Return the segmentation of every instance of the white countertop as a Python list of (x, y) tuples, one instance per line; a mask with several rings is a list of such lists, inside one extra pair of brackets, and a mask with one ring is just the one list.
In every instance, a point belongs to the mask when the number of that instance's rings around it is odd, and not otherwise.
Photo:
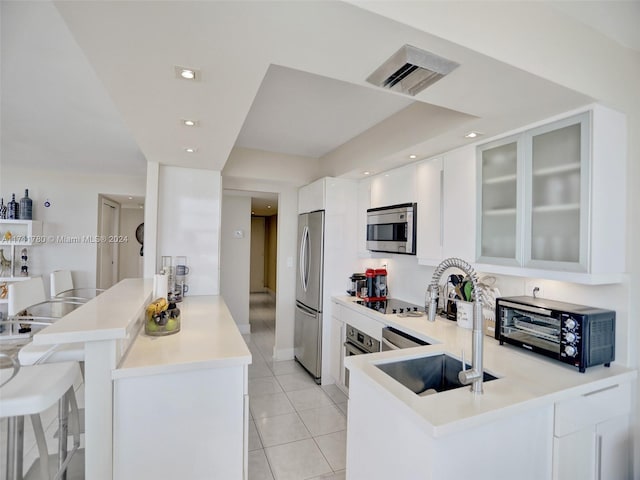
[(466, 388), (459, 388), (424, 397), (420, 397), (377, 368), (376, 364), (426, 356), (445, 352), (459, 358), (464, 347), (467, 364), (471, 362), (472, 331), (458, 327), (456, 322), (439, 317), (435, 322), (429, 322), (426, 317), (400, 317), (394, 314), (383, 314), (354, 303), (355, 297), (342, 296), (332, 298), (338, 303), (386, 325), (394, 327), (435, 344), (409, 349), (346, 357), (345, 364), (350, 370), (350, 375), (360, 376), (378, 388), (382, 394), (390, 395), (398, 401), (398, 406), (411, 416), (433, 437), (445, 435), (483, 424), (533, 408), (551, 404), (560, 400), (581, 395), (618, 383), (628, 382), (636, 378), (638, 372), (613, 363), (609, 369), (601, 365), (588, 368), (585, 373), (579, 373), (578, 369), (508, 345), (500, 346), (498, 341), (484, 335), (484, 369), (499, 379), (483, 383), (484, 395), (474, 395)]
[(153, 284), (151, 279), (125, 279), (44, 329), (34, 335), (33, 344), (50, 345), (68, 343), (126, 339), (151, 298)]
[(186, 296), (183, 302), (176, 304), (181, 311), (181, 330), (176, 334), (154, 337), (145, 334), (143, 327), (119, 366), (113, 373), (113, 379), (139, 376), (172, 373), (197, 369), (225, 367), (250, 364), (252, 359), (251, 354), (238, 329), (222, 297), (218, 296)]

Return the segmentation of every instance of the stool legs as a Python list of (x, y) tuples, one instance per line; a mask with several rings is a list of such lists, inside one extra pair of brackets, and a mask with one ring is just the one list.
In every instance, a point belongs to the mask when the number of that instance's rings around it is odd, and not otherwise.
[(6, 480), (23, 479), (23, 456), (24, 434), (24, 417), (11, 417), (7, 419), (8, 423), (7, 442), (6, 473)]
[[(72, 385), (58, 403), (59, 425), (58, 466), (58, 472), (53, 480), (66, 480), (66, 470), (73, 456), (80, 447), (79, 414), (73, 386)], [(7, 444), (6, 480), (23, 480), (24, 417), (8, 417)], [(43, 480), (49, 480), (49, 456), (42, 422), (39, 414), (34, 414), (30, 416), (40, 458), (40, 475)], [(69, 421), (69, 409), (73, 418), (74, 429), (73, 434), (73, 449), (67, 453), (67, 444)]]
[(58, 403), (59, 430), (58, 428), (58, 471), (62, 471), (60, 478), (60, 480), (66, 480), (66, 470), (63, 470), (63, 465), (67, 455), (68, 418), (68, 393), (65, 393)]

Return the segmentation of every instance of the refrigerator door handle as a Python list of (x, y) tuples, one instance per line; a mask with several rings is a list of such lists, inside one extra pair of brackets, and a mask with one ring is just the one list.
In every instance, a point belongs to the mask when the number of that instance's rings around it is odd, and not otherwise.
[(317, 316), (317, 312), (311, 310), (297, 303), (296, 308), (299, 310), (304, 314), (310, 317), (311, 317), (315, 318)]
[(305, 226), (303, 230), (301, 241), (300, 250), (300, 259), (299, 257), (300, 265), (300, 280), (303, 291), (306, 292), (308, 287), (310, 262), (309, 255), (309, 231), (308, 226)]

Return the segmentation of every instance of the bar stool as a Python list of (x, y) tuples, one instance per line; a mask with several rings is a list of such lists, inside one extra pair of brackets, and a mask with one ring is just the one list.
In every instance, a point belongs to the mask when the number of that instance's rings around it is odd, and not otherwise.
[(49, 471), (49, 456), (40, 414), (52, 406), (56, 401), (60, 402), (59, 461), (59, 467), (53, 479), (64, 478), (69, 462), (80, 446), (80, 437), (78, 431), (74, 432), (74, 442), (71, 451), (67, 453), (68, 416), (69, 406), (75, 419), (75, 426), (79, 425), (77, 404), (73, 387), (74, 383), (80, 376), (80, 369), (77, 362), (65, 362), (21, 367), (17, 360), (1, 352), (0, 359), (10, 359), (14, 369), (0, 369), (0, 418), (8, 418), (6, 480), (22, 480), (23, 460), (23, 448), (24, 416), (29, 415), (33, 426), (40, 459), (40, 472), (42, 480), (50, 480)]
[(73, 281), (71, 271), (67, 270), (56, 270), (50, 273), (50, 293), (51, 299), (66, 299), (82, 301), (86, 302), (105, 291), (104, 289), (90, 288), (84, 287), (76, 288)]

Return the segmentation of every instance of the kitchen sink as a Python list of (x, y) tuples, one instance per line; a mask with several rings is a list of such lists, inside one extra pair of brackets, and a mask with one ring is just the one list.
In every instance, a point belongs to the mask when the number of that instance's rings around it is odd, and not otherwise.
[[(428, 395), (465, 386), (458, 379), (458, 374), (461, 370), (461, 360), (446, 354), (436, 355), (380, 364), (375, 366), (418, 395)], [(498, 378), (484, 371), (483, 381), (487, 382)], [(468, 369), (471, 365), (465, 364)]]

